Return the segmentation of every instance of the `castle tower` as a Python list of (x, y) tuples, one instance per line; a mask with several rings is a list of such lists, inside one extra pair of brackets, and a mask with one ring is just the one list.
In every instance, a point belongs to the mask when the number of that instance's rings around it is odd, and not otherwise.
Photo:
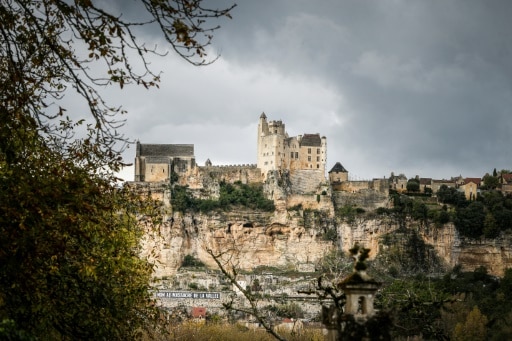
[(262, 178), (265, 179), (268, 171), (272, 170), (281, 169), (284, 163), (285, 156), (284, 152), (285, 146), (285, 140), (287, 136), (285, 129), (285, 125), (280, 121), (273, 121), (267, 122), (265, 113), (261, 113), (258, 126), (258, 143), (257, 148), (258, 152), (257, 159), (257, 166), (262, 172)]
[(348, 181), (348, 171), (342, 166), (340, 162), (336, 162), (336, 163), (332, 169), (328, 172), (329, 175), (329, 179), (331, 184), (336, 183), (342, 183), (340, 182)]
[(265, 180), (268, 172), (272, 170), (288, 170), (291, 172), (302, 172), (307, 170), (307, 177), (311, 178), (314, 172), (314, 178), (320, 182), (325, 181), (325, 170), (327, 158), (327, 141), (326, 137), (319, 134), (309, 134), (299, 135), (295, 137), (289, 137), (285, 128), (285, 124), (281, 121), (268, 121), (264, 112), (260, 116), (258, 125), (257, 166), (261, 171), (262, 175), (262, 180)]

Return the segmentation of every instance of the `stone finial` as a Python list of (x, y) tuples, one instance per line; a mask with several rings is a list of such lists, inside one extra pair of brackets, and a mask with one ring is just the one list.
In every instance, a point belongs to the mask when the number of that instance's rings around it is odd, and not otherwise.
[(369, 256), (370, 249), (362, 247), (357, 244), (349, 251), (354, 259), (354, 272), (338, 284), (338, 287), (344, 291), (346, 295), (346, 302), (344, 314), (352, 315), (358, 319), (363, 321), (375, 314), (373, 305), (374, 299), (374, 295), (381, 285), (381, 283), (376, 281), (366, 273), (367, 266), (365, 261)]

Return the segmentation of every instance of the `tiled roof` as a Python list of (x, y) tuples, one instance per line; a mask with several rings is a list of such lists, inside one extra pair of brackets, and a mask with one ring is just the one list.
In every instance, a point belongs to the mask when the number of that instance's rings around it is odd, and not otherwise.
[(420, 185), (430, 185), (432, 183), (432, 179), (430, 178), (421, 178), (419, 179), (420, 181)]
[(301, 146), (307, 146), (320, 147), (321, 145), (321, 139), (319, 134), (304, 134), (301, 141)]
[(504, 180), (508, 183), (512, 181), (512, 173), (508, 173), (506, 174), (502, 174), (502, 176), (503, 180)]
[(336, 164), (334, 166), (328, 173), (335, 172), (347, 172), (348, 174), (348, 171), (342, 166), (340, 162), (336, 162)]
[(139, 156), (165, 157), (194, 157), (194, 144), (140, 144), (140, 152)]
[(438, 183), (445, 184), (449, 183), (453, 184), (456, 182), (453, 180), (445, 180), (447, 179), (437, 180), (435, 179), (431, 181), (434, 183)]
[(478, 185), (480, 185), (481, 181), (481, 179), (479, 178), (465, 178), (464, 180), (464, 184), (468, 184), (468, 183), (472, 182)]

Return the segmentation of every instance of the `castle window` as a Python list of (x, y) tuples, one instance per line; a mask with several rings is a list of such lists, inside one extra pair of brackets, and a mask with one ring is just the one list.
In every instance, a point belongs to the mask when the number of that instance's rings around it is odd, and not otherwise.
[(318, 170), (319, 167), (319, 164), (316, 165)]
[(311, 159), (311, 156), (308, 156), (308, 160), (310, 163)]
[(294, 152), (291, 152), (290, 154), (290, 158), (293, 158), (294, 156)]
[(316, 158), (317, 162), (321, 161), (320, 160), (320, 157), (318, 155)]
[(320, 148), (317, 148), (317, 154), (320, 154)]
[(295, 158), (299, 159), (298, 158), (298, 152), (295, 152)]
[(308, 148), (308, 154), (311, 154), (311, 148)]

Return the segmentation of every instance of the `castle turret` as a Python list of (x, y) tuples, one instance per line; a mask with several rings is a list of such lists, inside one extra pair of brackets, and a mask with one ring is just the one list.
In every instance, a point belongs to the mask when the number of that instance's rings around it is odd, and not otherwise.
[(348, 171), (342, 166), (340, 162), (336, 162), (336, 163), (332, 169), (328, 172), (329, 176), (330, 184), (343, 182), (348, 180)]

